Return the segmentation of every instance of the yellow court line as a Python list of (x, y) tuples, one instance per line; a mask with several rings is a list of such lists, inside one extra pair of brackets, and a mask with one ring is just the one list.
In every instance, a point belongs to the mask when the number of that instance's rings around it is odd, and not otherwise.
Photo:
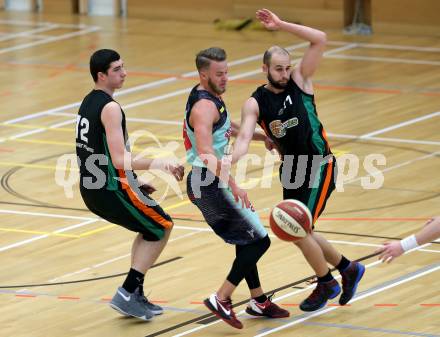
[[(15, 166), (27, 168), (45, 169), (50, 170), (56, 170), (56, 166), (43, 165), (35, 164), (28, 164), (12, 162), (0, 162), (0, 166), (12, 167)], [(71, 167), (70, 170), (78, 171), (78, 168)]]
[(118, 226), (114, 224), (110, 224), (96, 229), (84, 232), (79, 235), (80, 238), (92, 235), (93, 234), (101, 232), (106, 230)]
[(75, 147), (75, 143), (73, 141), (71, 142), (65, 142), (46, 140), (35, 140), (18, 138), (16, 139), (8, 139), (11, 141), (26, 143), (45, 144), (59, 145), (64, 146), (68, 146), (73, 148)]
[(181, 206), (186, 205), (192, 202), (190, 200), (186, 200), (181, 202), (180, 202), (176, 204), (166, 207), (164, 207), (164, 210), (167, 211), (172, 209), (177, 208)]
[[(33, 124), (24, 124), (16, 123), (12, 124), (0, 123), (0, 125), (8, 127), (24, 129), (34, 129), (53, 130), (59, 132), (74, 132), (74, 128), (67, 128), (49, 127), (41, 125)], [(154, 135), (157, 139), (170, 140), (179, 141), (183, 141), (182, 137)], [(51, 144), (58, 145), (70, 145), (75, 143), (52, 142), (50, 141), (38, 141), (41, 143)], [(261, 147), (265, 146), (263, 142), (251, 142), (249, 146)], [(6, 140), (20, 141), (32, 143), (34, 141), (26, 140), (12, 139), (6, 138)], [(142, 135), (138, 138), (150, 138), (150, 135)], [(137, 130), (133, 130), (133, 132), (138, 131), (142, 131), (142, 129)]]
[(14, 123), (15, 124), (0, 123), (0, 125), (14, 128), (25, 129), (37, 129), (52, 130), (60, 132), (70, 132), (74, 133), (76, 129), (72, 128), (66, 128), (50, 127), (39, 125), (30, 124), (26, 124)]
[(64, 237), (75, 238), (79, 238), (80, 236), (81, 235), (66, 234), (50, 232), (35, 231), (31, 230), (12, 229), (8, 228), (4, 228), (0, 227), (0, 231), (11, 232), (19, 233), (34, 234), (40, 234), (54, 236)]

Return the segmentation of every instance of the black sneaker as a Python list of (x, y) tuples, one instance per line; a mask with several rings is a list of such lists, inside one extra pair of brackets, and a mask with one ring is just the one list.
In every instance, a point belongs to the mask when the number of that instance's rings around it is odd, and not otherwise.
[(357, 262), (351, 262), (349, 266), (341, 273), (342, 279), (342, 293), (339, 299), (339, 304), (344, 305), (348, 303), (356, 293), (357, 287), (365, 272), (365, 267), (361, 264)]
[(204, 302), (205, 306), (214, 313), (217, 317), (221, 319), (228, 324), (235, 328), (239, 329), (243, 329), (243, 324), (237, 319), (235, 314), (232, 308), (232, 304), (230, 299), (226, 300), (219, 300), (216, 294), (212, 294), (209, 298), (205, 299)]
[(338, 283), (334, 278), (330, 281), (326, 282), (318, 282), (316, 287), (310, 295), (301, 303), (299, 307), (303, 311), (309, 312), (317, 310), (325, 306), (328, 300), (336, 297), (342, 291)]

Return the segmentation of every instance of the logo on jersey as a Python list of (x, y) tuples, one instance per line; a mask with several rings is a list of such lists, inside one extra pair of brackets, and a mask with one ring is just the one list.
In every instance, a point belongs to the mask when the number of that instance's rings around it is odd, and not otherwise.
[(269, 125), (269, 127), (273, 135), (277, 138), (281, 138), (285, 136), (287, 132), (287, 129), (294, 127), (298, 125), (298, 119), (299, 118), (295, 117), (283, 122), (280, 121), (282, 120), (276, 120), (272, 121)]

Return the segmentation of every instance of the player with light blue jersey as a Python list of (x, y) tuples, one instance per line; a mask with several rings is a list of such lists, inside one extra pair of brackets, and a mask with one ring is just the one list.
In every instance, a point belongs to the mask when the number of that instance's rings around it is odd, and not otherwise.
[(215, 96), (205, 90), (198, 90), (198, 85), (192, 89), (189, 97), (185, 113), (184, 130), (186, 135), (185, 139), (185, 143), (187, 162), (193, 166), (206, 167), (206, 166), (200, 158), (197, 149), (195, 136), (193, 128), (189, 126), (188, 122), (191, 110), (196, 102), (201, 99), (205, 99), (213, 101), (219, 113), (220, 119), (213, 127), (212, 134), (212, 146), (214, 150), (216, 158), (221, 159), (225, 153), (225, 149), (228, 145), (232, 130), (231, 123), (228, 112), (221, 98)]
[[(230, 137), (237, 134), (237, 125), (231, 122), (225, 104), (220, 96), (226, 91), (227, 75), (226, 52), (220, 48), (209, 48), (198, 53), (196, 60), (200, 81), (192, 90), (187, 101), (183, 131), (187, 162), (193, 166), (187, 178), (187, 194), (192, 203), (197, 206), (212, 230), (227, 243), (235, 245), (236, 256), (228, 276), (216, 293), (204, 300), (205, 305), (217, 316), (235, 328), (242, 329), (243, 325), (236, 317), (232, 308), (231, 295), (240, 282), (245, 278), (252, 297), (246, 310), (250, 315), (277, 318), (289, 316), (289, 312), (279, 307), (266, 297), (260, 285), (257, 267), (257, 262), (270, 246), (268, 234), (249, 201), (246, 192), (237, 186), (234, 180), (224, 168), (225, 156), (228, 152)], [(254, 139), (267, 140), (265, 135), (256, 133)]]

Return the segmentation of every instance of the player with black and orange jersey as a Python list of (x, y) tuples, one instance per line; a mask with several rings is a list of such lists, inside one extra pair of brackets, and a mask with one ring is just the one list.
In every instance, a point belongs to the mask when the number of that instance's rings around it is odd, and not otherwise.
[(161, 169), (171, 174), (179, 181), (183, 178), (183, 167), (173, 160), (165, 159), (160, 161), (146, 158), (133, 158), (129, 148), (125, 114), (113, 97), (115, 90), (121, 88), (127, 74), (119, 54), (115, 50), (102, 49), (95, 52), (90, 58), (90, 71), (96, 86), (83, 100), (77, 117), (76, 136), (76, 146), (80, 175), (80, 190), (82, 198), (89, 210), (106, 220), (138, 233), (133, 243), (131, 267), (123, 284), (117, 291), (110, 303), (111, 307), (123, 314), (147, 320), (163, 311), (161, 307), (149, 302), (143, 294), (144, 275), (157, 259), (167, 242), (173, 223), (171, 217), (148, 195), (154, 191), (154, 187), (141, 181), (133, 170)]

